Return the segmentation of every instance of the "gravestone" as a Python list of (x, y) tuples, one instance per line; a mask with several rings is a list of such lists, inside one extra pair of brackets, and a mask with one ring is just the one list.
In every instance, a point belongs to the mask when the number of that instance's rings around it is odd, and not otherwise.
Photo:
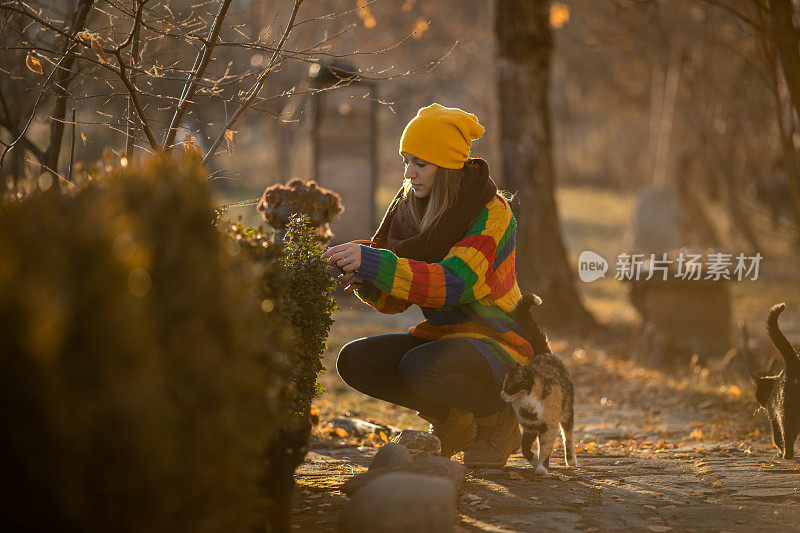
[(626, 248), (633, 251), (642, 252), (662, 252), (682, 246), (680, 200), (677, 194), (670, 190), (651, 186), (641, 187), (638, 193), (635, 205), (631, 229), (632, 234), (626, 238)]
[[(685, 244), (681, 226), (681, 201), (677, 193), (669, 188), (646, 185), (639, 190), (633, 210), (631, 225), (624, 240), (625, 253), (644, 254), (646, 265), (639, 278), (629, 280), (631, 302), (641, 315), (642, 323), (634, 344), (634, 356), (640, 360), (655, 364), (688, 362), (695, 353), (704, 361), (724, 356), (731, 345), (730, 329), (731, 309), (728, 283), (724, 280), (693, 279), (676, 276), (675, 263), (670, 264), (668, 274), (662, 275), (659, 270), (650, 280), (645, 279), (653, 263), (648, 261), (652, 253), (654, 261), (660, 261), (667, 252), (669, 260), (674, 261)], [(703, 275), (707, 270), (705, 264), (701, 266)]]
[(683, 280), (659, 281), (641, 283), (641, 299), (643, 320), (637, 356), (642, 360), (657, 364), (668, 363), (687, 363), (695, 353), (705, 364), (711, 359), (723, 357), (731, 346), (730, 326), (731, 314), (730, 296), (726, 281), (687, 281)]

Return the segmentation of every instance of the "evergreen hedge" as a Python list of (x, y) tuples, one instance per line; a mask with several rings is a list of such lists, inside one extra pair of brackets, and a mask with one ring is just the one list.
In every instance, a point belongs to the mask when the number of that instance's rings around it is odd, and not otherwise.
[[(278, 465), (270, 450), (310, 402), (333, 306), (306, 293), (328, 283), (301, 237), (290, 237), (287, 257), (254, 229), (235, 224), (211, 224), (215, 216), (205, 174), (194, 159), (172, 164), (155, 158), (140, 165), (116, 166), (84, 174), (79, 185), (7, 196), (0, 201), (0, 416), (4, 436), (0, 441), (0, 481), (5, 486), (0, 503), (0, 524), (17, 529), (71, 531), (229, 531), (263, 530), (276, 511), (269, 487)], [(286, 268), (305, 268), (306, 279), (299, 279)]]

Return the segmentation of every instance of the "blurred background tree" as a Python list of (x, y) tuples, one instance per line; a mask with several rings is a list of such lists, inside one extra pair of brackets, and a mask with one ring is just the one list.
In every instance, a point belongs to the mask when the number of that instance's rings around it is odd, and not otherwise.
[(523, 290), (536, 290), (546, 304), (542, 314), (544, 323), (551, 325), (569, 325), (576, 330), (587, 331), (595, 322), (580, 302), (571, 268), (568, 263), (554, 198), (555, 180), (553, 161), (553, 144), (549, 97), (553, 43), (550, 26), (551, 12), (549, 0), (497, 0), (495, 26), (498, 45), (498, 78), (501, 115), (501, 141), (506, 186), (519, 193), (519, 204), (525, 207), (515, 209), (519, 226), (517, 241), (518, 280)]

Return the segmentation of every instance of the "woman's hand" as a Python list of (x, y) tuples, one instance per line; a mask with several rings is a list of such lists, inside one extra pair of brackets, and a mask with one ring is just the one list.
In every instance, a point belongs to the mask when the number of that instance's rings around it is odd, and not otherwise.
[(326, 260), (330, 263), (335, 263), (347, 275), (355, 271), (360, 266), (361, 260), (361, 250), (360, 245), (352, 242), (348, 242), (334, 246), (325, 250), (321, 256), (322, 259)]
[(351, 292), (355, 290), (360, 288), (363, 280), (359, 278), (355, 278), (355, 274), (351, 272), (352, 273), (341, 275), (336, 280), (344, 287), (344, 292)]

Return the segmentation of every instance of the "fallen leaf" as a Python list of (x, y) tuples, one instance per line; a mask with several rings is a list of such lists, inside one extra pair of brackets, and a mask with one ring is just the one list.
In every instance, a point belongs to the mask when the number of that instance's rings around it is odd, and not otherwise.
[(517, 480), (522, 480), (524, 481), (525, 479), (519, 472), (515, 471), (510, 471), (509, 474), (509, 478)]
[(341, 428), (335, 428), (334, 433), (339, 437), (346, 437), (349, 435), (347, 431), (345, 429)]
[(29, 69), (35, 73), (39, 74), (43, 74), (43, 70), (40, 62), (36, 56), (32, 52), (28, 52), (26, 59), (26, 65)]
[(468, 493), (467, 493), (462, 496), (462, 500), (463, 499), (471, 501), (480, 501), (482, 498), (474, 494)]
[(184, 137), (183, 146), (184, 150), (189, 151), (193, 151), (200, 155), (201, 155), (200, 147), (196, 143), (196, 138), (188, 134)]
[(483, 510), (489, 509), (492, 507), (486, 504), (481, 504), (476, 507), (476, 509)]
[(101, 43), (99, 39), (95, 37), (91, 42), (91, 47), (95, 52), (101, 62), (108, 62), (107, 57), (103, 51)]
[(225, 138), (227, 143), (229, 156), (232, 155), (233, 148), (233, 144), (234, 134), (237, 132), (230, 130), (226, 130), (225, 133)]
[(82, 132), (81, 131), (81, 136), (84, 147), (86, 144), (87, 139), (84, 133)]
[(93, 33), (87, 30), (83, 30), (76, 35), (76, 38), (86, 44), (91, 44), (92, 41), (97, 39), (97, 36)]

